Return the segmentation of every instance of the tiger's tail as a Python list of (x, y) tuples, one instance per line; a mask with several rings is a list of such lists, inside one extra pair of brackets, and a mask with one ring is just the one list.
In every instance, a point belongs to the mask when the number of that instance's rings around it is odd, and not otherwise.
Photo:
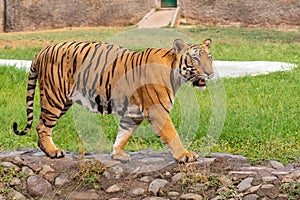
[(15, 134), (20, 135), (25, 135), (31, 129), (33, 121), (33, 104), (35, 92), (37, 78), (36, 65), (36, 59), (37, 58), (33, 59), (28, 77), (27, 94), (26, 100), (27, 114), (27, 124), (24, 130), (21, 131), (17, 130), (18, 126), (18, 125), (15, 121), (13, 124), (13, 130)]

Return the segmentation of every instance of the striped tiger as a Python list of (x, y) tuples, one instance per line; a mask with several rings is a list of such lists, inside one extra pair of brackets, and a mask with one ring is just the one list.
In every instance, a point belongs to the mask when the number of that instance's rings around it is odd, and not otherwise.
[(17, 128), (17, 122), (13, 123), (13, 131), (18, 135), (24, 135), (32, 128), (33, 116), (33, 105), (36, 83), (39, 82), (41, 112), (39, 122), (36, 129), (38, 134), (38, 144), (41, 150), (48, 156), (52, 158), (59, 158), (65, 155), (64, 151), (56, 147), (52, 139), (52, 131), (60, 117), (67, 112), (74, 102), (86, 107), (90, 111), (105, 114), (117, 114), (121, 116), (117, 135), (112, 150), (112, 159), (127, 161), (131, 158), (124, 150), (124, 146), (134, 132), (144, 119), (148, 121), (161, 139), (170, 149), (175, 159), (179, 162), (190, 162), (197, 159), (197, 153), (186, 151), (168, 114), (172, 108), (176, 92), (182, 84), (189, 81), (196, 88), (201, 90), (205, 89), (207, 81), (213, 76), (212, 59), (209, 49), (212, 42), (209, 38), (200, 44), (186, 44), (182, 39), (175, 39), (172, 48), (149, 48), (141, 52), (136, 52), (120, 46), (101, 42), (68, 42), (51, 45), (44, 48), (37, 53), (32, 62), (28, 78), (28, 82), (26, 102), (27, 110), (27, 126), (21, 132)]

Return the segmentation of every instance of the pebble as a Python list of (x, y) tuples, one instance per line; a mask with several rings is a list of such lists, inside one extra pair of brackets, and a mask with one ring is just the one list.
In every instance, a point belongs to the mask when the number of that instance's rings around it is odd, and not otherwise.
[(284, 165), (281, 163), (277, 161), (272, 160), (269, 162), (270, 164), (274, 169), (281, 170), (285, 169)]
[(12, 199), (17, 200), (27, 200), (27, 199), (24, 195), (19, 192), (15, 190), (13, 190), (12, 194), (11, 192)]
[(262, 181), (265, 182), (271, 182), (277, 180), (277, 177), (273, 176), (264, 176), (266, 177), (262, 177)]
[(180, 193), (179, 192), (171, 191), (168, 193), (168, 197), (173, 200), (173, 199), (177, 199), (179, 197)]
[(71, 193), (68, 199), (77, 200), (84, 200), (88, 199), (91, 200), (95, 200), (100, 198), (99, 194), (95, 193), (97, 192), (93, 190), (89, 190), (85, 192), (79, 192), (75, 191)]
[(55, 180), (54, 185), (57, 186), (61, 186), (71, 181), (69, 179), (64, 176), (66, 175), (62, 175), (58, 176)]
[(154, 179), (150, 176), (145, 176), (141, 178), (140, 181), (143, 182), (148, 183)]
[(48, 192), (52, 191), (52, 185), (46, 180), (40, 176), (36, 176), (30, 176), (27, 180), (28, 192), (30, 196), (35, 197), (39, 197), (43, 196)]
[(238, 187), (237, 191), (239, 192), (242, 192), (250, 188), (251, 188), (251, 184), (254, 178), (250, 177), (251, 178), (247, 178), (243, 180), (238, 184), (237, 189)]
[(259, 196), (270, 197), (271, 199), (275, 199), (279, 194), (280, 192), (278, 187), (276, 187), (272, 184), (265, 184), (267, 185), (262, 185), (260, 189), (259, 189), (257, 193)]
[(181, 200), (201, 200), (204, 198), (200, 195), (191, 193), (186, 193), (188, 194), (183, 194), (178, 198)]
[(115, 184), (111, 186), (106, 189), (105, 192), (109, 193), (113, 193), (118, 192), (121, 190), (120, 186), (117, 184)]
[(14, 169), (15, 172), (19, 172), (21, 169), (17, 166), (14, 164), (13, 163), (4, 161), (4, 162), (1, 163), (2, 167), (12, 169), (10, 168)]
[(31, 176), (35, 174), (34, 173), (32, 169), (31, 169), (27, 166), (23, 166), (21, 172), (27, 175), (27, 176)]
[(177, 182), (181, 180), (182, 178), (182, 174), (180, 173), (175, 174), (172, 178), (172, 182)]
[(256, 194), (249, 194), (245, 196), (244, 195), (243, 200), (256, 200), (260, 197)]
[(19, 178), (15, 177), (13, 178), (12, 178), (9, 184), (11, 185), (9, 186), (16, 186), (21, 184), (21, 180)]
[(153, 180), (150, 184), (148, 188), (148, 192), (152, 194), (157, 195), (160, 189), (164, 187), (168, 184), (168, 181), (163, 179), (157, 179)]
[(137, 188), (133, 188), (133, 189), (129, 191), (129, 195), (132, 196), (138, 196), (144, 194), (145, 190), (144, 188), (138, 187)]

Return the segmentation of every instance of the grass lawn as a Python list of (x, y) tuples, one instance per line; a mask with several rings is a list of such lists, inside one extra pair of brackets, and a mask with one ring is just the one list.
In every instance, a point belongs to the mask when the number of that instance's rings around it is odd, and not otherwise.
[[(300, 67), (288, 72), (277, 72), (266, 75), (261, 75), (253, 77), (229, 78), (221, 80), (226, 94), (226, 117), (222, 132), (211, 151), (242, 154), (258, 162), (265, 159), (275, 159), (287, 163), (300, 157)], [(201, 41), (207, 38), (213, 38), (212, 56), (216, 60), (261, 60), (291, 62), (300, 65), (300, 30), (292, 32), (286, 32), (267, 29), (247, 28), (192, 28), (175, 30), (194, 41)], [(26, 71), (9, 67), (0, 67), (0, 150), (24, 147), (37, 147), (37, 135), (34, 128), (26, 136), (20, 137), (13, 134), (12, 125), (14, 121), (18, 122), (20, 130), (26, 125), (26, 109), (25, 104), (27, 77)], [(64, 41), (80, 40), (85, 41), (105, 41), (116, 34), (134, 30), (131, 28), (69, 28), (49, 31), (16, 33), (0, 33), (0, 59), (24, 59), (31, 60), (38, 50), (48, 44)], [(99, 138), (95, 140), (92, 134), (103, 131), (106, 138), (107, 150), (113, 141), (117, 131), (117, 119), (113, 116), (91, 115), (84, 112), (83, 116), (75, 114), (82, 111), (77, 107), (73, 107), (64, 117), (60, 119), (53, 133), (55, 144), (64, 149), (74, 151), (80, 151), (82, 142), (97, 145)], [(209, 129), (212, 108), (210, 90), (196, 91), (195, 94), (200, 108), (199, 125), (189, 124), (196, 127), (194, 140), (189, 149), (199, 150)], [(155, 134), (147, 135), (151, 130), (146, 123), (130, 141), (126, 148), (130, 151), (146, 148), (160, 149), (164, 147)], [(182, 112), (177, 100), (171, 115), (176, 127), (179, 128)], [(38, 124), (39, 109), (38, 91), (34, 104), (34, 121), (33, 128)], [(87, 135), (83, 136), (81, 132), (85, 127), (89, 127)], [(100, 126), (94, 128), (95, 123)]]

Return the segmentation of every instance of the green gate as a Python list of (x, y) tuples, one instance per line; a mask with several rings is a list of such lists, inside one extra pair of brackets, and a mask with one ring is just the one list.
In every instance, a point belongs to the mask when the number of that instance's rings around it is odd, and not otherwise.
[(165, 7), (177, 7), (177, 0), (161, 0), (161, 4), (163, 4), (160, 6)]

